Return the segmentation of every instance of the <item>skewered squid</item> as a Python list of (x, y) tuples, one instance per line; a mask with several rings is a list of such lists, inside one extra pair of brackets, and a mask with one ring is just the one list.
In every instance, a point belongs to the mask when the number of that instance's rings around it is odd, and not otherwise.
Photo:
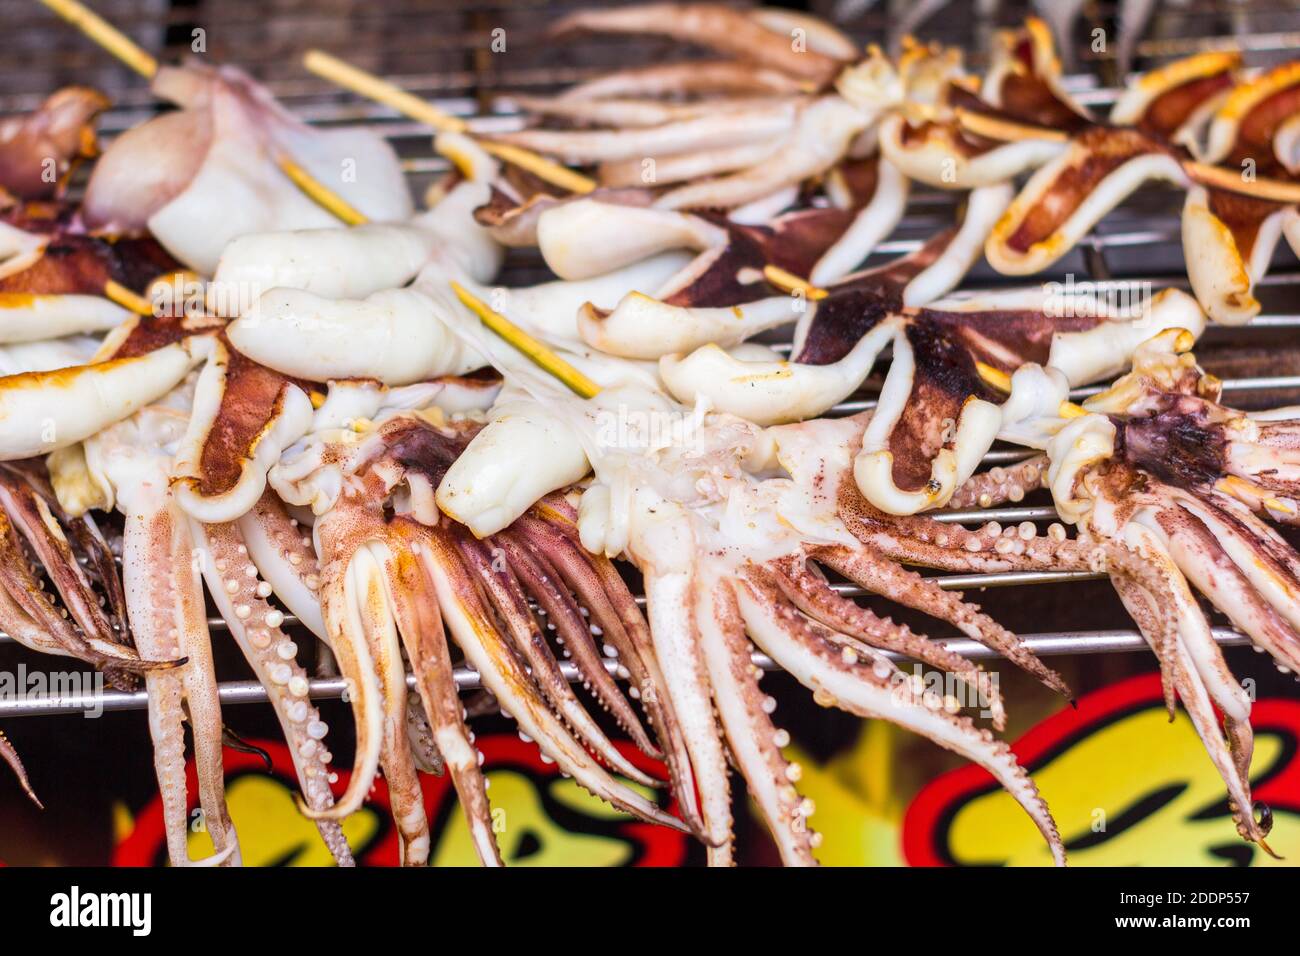
[[(1000, 428), (995, 393), (978, 375), (980, 365), (1008, 374), (1025, 361), (1047, 361), (1049, 352), (1070, 367), (1072, 385), (1082, 385), (1123, 371), (1128, 352), (1144, 337), (1168, 326), (1201, 330), (1204, 320), (1194, 302), (1182, 293), (1167, 292), (1133, 314), (1121, 315), (1100, 300), (1012, 294), (965, 302), (932, 302), (959, 282), (1008, 199), (1009, 187), (993, 186), (974, 191), (962, 225), (932, 239), (915, 252), (886, 265), (849, 276), (823, 289), (780, 285), (782, 275), (801, 275), (826, 244), (813, 242), (827, 223), (828, 210), (789, 213), (759, 231), (693, 215), (584, 201), (545, 211), (539, 225), (539, 243), (549, 265), (561, 276), (580, 277), (671, 248), (702, 249), (693, 262), (653, 294), (632, 292), (610, 310), (584, 304), (576, 328), (585, 344), (630, 359), (658, 359), (660, 377), (668, 392), (682, 402), (704, 402), (763, 425), (816, 417), (853, 393), (864, 382), (886, 345), (895, 356), (857, 466), (858, 487), (879, 507), (898, 515), (944, 504), (975, 468)], [(745, 342), (758, 333), (797, 321), (790, 361)], [(581, 247), (562, 238), (578, 234), (600, 240)]]
[(971, 189), (1005, 182), (1058, 156), (1064, 147), (1052, 139), (1029, 137), (1006, 143), (973, 133), (962, 123), (966, 117), (1073, 132), (1092, 123), (1090, 115), (1061, 87), (1061, 66), (1043, 21), (1030, 18), (1021, 30), (998, 32), (989, 70), (980, 83), (962, 71), (959, 50), (937, 50), (909, 44), (900, 57), (900, 74), (911, 77), (905, 84), (910, 95), (881, 123), (880, 140), (882, 155), (911, 178), (942, 189)]
[(1271, 818), (1264, 807), (1257, 818), (1250, 790), (1250, 697), (1228, 670), (1193, 588), (1289, 673), (1300, 664), (1300, 556), (1268, 523), (1295, 520), (1295, 409), (1245, 414), (1220, 405), (1220, 382), (1201, 372), (1189, 350), (1194, 337), (1184, 331), (1169, 328), (1136, 350), (1132, 371), (1066, 419), (1059, 416), (1066, 385), (1059, 374), (1030, 364), (1015, 373), (1005, 438), (1046, 451), (1046, 464), (1036, 466), (1042, 485), (1050, 489), (1061, 517), (1078, 528), (1077, 539), (1059, 536), (1052, 547), (989, 556), (989, 569), (1055, 568), (1104, 570), (1158, 658), (1169, 708), (1180, 698), (1226, 785), (1237, 832), (1264, 849)]
[[(1300, 253), (1300, 215), (1294, 202), (1288, 204), (1199, 184), (1189, 190), (1182, 219), (1183, 243), (1188, 273), (1194, 291), (1214, 320), (1234, 325), (1250, 321), (1261, 309), (1252, 288), (1266, 274), (1280, 236), (1285, 235), (1293, 251)], [(1203, 159), (1239, 173), (1247, 182), (1261, 177), (1294, 182), (1300, 166), (1288, 140), (1300, 126), (1300, 64), (1291, 63), (1276, 68), (1234, 88), (1223, 100), (1208, 125)]]
[[(1296, 191), (1291, 170), (1284, 159), (1296, 109), (1297, 69), (1288, 63), (1243, 81), (1237, 54), (1215, 52), (1190, 57), (1136, 78), (1116, 103), (1107, 125), (1094, 124), (1073, 130), (1068, 147), (1031, 177), (986, 242), (985, 253), (991, 265), (1004, 273), (1020, 275), (1039, 271), (1058, 261), (1109, 211), (1149, 179), (1164, 181), (1188, 191), (1182, 221), (1184, 252), (1193, 289), (1212, 320), (1227, 324), (1245, 323), (1260, 310), (1251, 288), (1265, 272), (1280, 235), (1294, 233)], [(1002, 119), (973, 113), (961, 120), (968, 129), (1021, 143), (1059, 141), (1059, 133), (1040, 121), (1026, 120), (1022, 129), (1001, 128)]]
[(153, 80), (153, 92), (180, 108), (127, 131), (114, 142), (97, 163), (87, 187), (82, 213), (89, 229), (117, 233), (148, 232), (185, 265), (211, 276), (229, 240), (248, 233), (335, 225), (333, 217), (300, 191), (279, 167), (279, 158), (287, 155), (373, 221), (405, 220), (411, 213), (410, 197), (394, 152), (385, 142), (368, 131), (312, 129), (295, 118), (249, 77), (232, 67), (211, 68), (193, 63), (182, 68), (161, 68)]
[(8, 118), (0, 123), (0, 199), (47, 199), (56, 195), (66, 184), (69, 172), (80, 161), (94, 157), (98, 151), (94, 128), (95, 118), (110, 104), (101, 93), (85, 87), (67, 87), (52, 94), (32, 113)]
[[(563, 130), (532, 129), (500, 135), (500, 140), (582, 163), (598, 163), (601, 183), (613, 187), (640, 187), (656, 190), (653, 205), (669, 209), (704, 208), (743, 209), (758, 203), (777, 210), (791, 203), (799, 184), (818, 178), (845, 160), (874, 160), (870, 131), (881, 114), (903, 94), (897, 74), (878, 48), (862, 60), (853, 44), (828, 25), (805, 16), (767, 9), (743, 12), (708, 4), (674, 7), (668, 17), (663, 6), (655, 4), (612, 11), (578, 13), (557, 24), (557, 33), (586, 30), (691, 36), (708, 46), (765, 65), (768, 72), (742, 72), (726, 63), (706, 65), (702, 71), (673, 66), (610, 76), (553, 98), (513, 97), (515, 104), (533, 113), (594, 125), (595, 129)], [(687, 103), (664, 101), (663, 94), (697, 94)], [(768, 75), (793, 77), (793, 89)]]
[[(210, 862), (238, 862), (238, 844), (223, 801), (221, 757), (222, 729), (204, 607), (204, 585), (238, 645), (267, 691), (289, 743), (308, 810), (323, 814), (333, 805), (324, 724), (306, 696), (308, 677), (296, 659), (298, 647), (283, 629), (285, 614), (268, 600), (274, 593), (314, 633), (325, 634), (311, 542), (274, 496), (263, 494), (264, 472), (250, 501), (234, 490), (248, 487), (249, 465), (271, 448), (276, 456), (294, 438), (270, 438), (293, 391), (327, 387), (290, 381), (247, 360), (229, 347), (214, 319), (167, 317), (135, 320), (109, 338), (110, 363), (141, 353), (145, 362), (176, 349), (192, 368), (205, 359), (204, 371), (184, 371), (181, 383), (119, 421), (99, 425), (84, 442), (63, 444), (48, 458), (58, 500), (77, 513), (116, 507), (124, 514), (123, 576), (125, 609), (142, 657), (178, 666), (145, 673), (170, 859), (178, 866), (189, 862), (186, 840), (188, 812), (182, 722), (188, 718), (195, 742), (200, 801), (217, 853)], [(304, 432), (411, 405), (425, 406), (444, 398), (458, 412), (496, 393), (492, 382), (435, 381), (390, 391), (373, 382), (334, 382), (316, 410), (306, 398)], [(351, 865), (351, 856), (336, 820), (318, 820), (323, 838), (339, 864)], [(219, 398), (205, 382), (214, 368), (223, 380)], [(79, 370), (86, 378), (102, 374), (103, 362)], [(114, 388), (100, 377), (97, 387)]]
[[(955, 714), (956, 703), (918, 693), (878, 649), (899, 651), (955, 673), (976, 689), (989, 687), (977, 668), (906, 629), (864, 610), (830, 590), (818, 567), (830, 568), (870, 590), (951, 623), (973, 638), (990, 644), (1058, 690), (1060, 679), (978, 609), (882, 557), (856, 538), (841, 518), (841, 493), (857, 496), (849, 476), (852, 452), (865, 424), (861, 418), (764, 429), (726, 414), (692, 412), (661, 393), (631, 386), (610, 387), (586, 403), (558, 393), (466, 325), (456, 326), (508, 376), (526, 382), (538, 404), (553, 411), (559, 440), (575, 441), (597, 476), (578, 504), (577, 525), (583, 546), (595, 553), (621, 555), (636, 564), (644, 579), (651, 639), (665, 676), (660, 693), (673, 700), (700, 795), (700, 811), (713, 863), (731, 861), (730, 802), (725, 753), (736, 762), (787, 864), (809, 864), (817, 841), (805, 822), (812, 808), (793, 788), (799, 774), (779, 752), (786, 738), (770, 721), (771, 704), (759, 690), (745, 635), (817, 693), (821, 702), (900, 723), (985, 766), (1016, 797), (1039, 826), (1059, 862), (1064, 855), (1051, 816), (1003, 744)], [(505, 459), (502, 444), (483, 440), (485, 429), (448, 469), (434, 497), (440, 508), (485, 536), (508, 524), (519, 511), (471, 491), (476, 476), (507, 470), (532, 491), (562, 475), (561, 455), (531, 465), (527, 477)], [(680, 423), (675, 442), (655, 437), (651, 423), (663, 419)], [(640, 433), (611, 426), (612, 422), (642, 423)], [(996, 723), (1002, 723), (1002, 704), (989, 705)]]
[[(549, 629), (582, 675), (583, 686), (645, 753), (668, 760), (674, 792), (694, 830), (700, 830), (691, 808), (694, 789), (672, 707), (652, 691), (663, 683), (634, 600), (612, 565), (579, 547), (570, 507), (561, 497), (548, 498), (491, 537), (478, 539), (437, 513), (431, 491), (478, 426), (450, 421), (433, 409), (380, 416), (359, 431), (323, 429), (293, 446), (271, 473), (272, 484), (287, 503), (310, 507), (318, 516), (313, 529), (322, 631), (346, 679), (357, 727), (357, 757), (347, 791), (332, 810), (307, 810), (313, 817), (334, 819), (356, 810), (381, 766), (392, 796), (406, 863), (427, 863), (429, 834), (414, 764), (402, 723), (407, 694), (402, 654), (410, 661), (429, 726), (468, 817), (475, 847), (484, 864), (501, 864), (479, 762), (451, 674), (450, 637), (498, 701), (550, 760), (592, 793), (643, 819), (681, 828), (683, 824), (614, 776), (611, 770), (647, 786), (659, 785), (620, 754), (560, 672), (558, 655), (546, 638)], [(593, 632), (617, 653), (621, 668), (637, 688), (658, 744), (604, 666)]]

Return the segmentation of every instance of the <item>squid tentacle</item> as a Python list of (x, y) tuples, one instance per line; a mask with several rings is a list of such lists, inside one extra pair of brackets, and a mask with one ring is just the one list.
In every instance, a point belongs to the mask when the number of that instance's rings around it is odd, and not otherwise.
[(485, 777), (480, 768), (481, 755), (473, 747), (473, 736), (464, 723), (464, 709), (455, 683), (442, 620), (437, 601), (431, 597), (434, 585), (425, 572), (421, 554), (428, 548), (421, 534), (415, 533), (404, 551), (389, 551), (386, 562), (388, 595), (416, 680), (416, 688), (432, 731), (434, 743), (443, 759), (468, 820), (471, 837), (480, 860), (486, 867), (503, 865), (494, 830)]
[(1068, 687), (1058, 673), (1048, 667), (1013, 634), (965, 600), (959, 592), (946, 591), (920, 576), (874, 554), (866, 548), (852, 549), (840, 546), (819, 546), (809, 550), (810, 556), (867, 589), (906, 607), (921, 611), (951, 624), (967, 636), (996, 651), (1067, 698), (1072, 696)]
[(467, 567), (458, 542), (444, 528), (430, 528), (428, 546), (420, 555), (433, 584), (449, 632), (503, 708), (507, 708), (522, 730), (541, 745), (545, 754), (590, 792), (614, 806), (647, 821), (683, 830), (687, 827), (653, 803), (611, 777), (572, 735), (546, 705), (534, 682), (516, 656), (515, 648), (500, 634), (481, 593), (480, 578)]
[(690, 573), (647, 573), (644, 577), (647, 613), (651, 639), (663, 670), (665, 696), (671, 698), (677, 713), (700, 795), (700, 811), (704, 825), (709, 864), (714, 867), (731, 865), (734, 835), (728, 772), (722, 737), (713, 706), (714, 694), (701, 650), (695, 598)]
[(998, 467), (973, 475), (956, 490), (948, 504), (948, 508), (959, 509), (976, 507), (989, 508), (1008, 503), (1019, 503), (1029, 493), (1046, 487), (1048, 461), (1045, 455), (1036, 455), (1006, 468)]
[[(542, 546), (566, 582), (590, 610), (594, 620), (604, 631), (604, 636), (618, 651), (621, 662), (628, 668), (630, 682), (652, 725), (663, 750), (673, 788), (684, 818), (695, 835), (703, 840), (705, 831), (698, 804), (690, 754), (670, 695), (657, 693), (656, 689), (665, 686), (662, 673), (644, 617), (622, 578), (608, 559), (588, 553), (574, 540), (571, 526), (526, 515), (516, 525), (521, 533)], [(553, 499), (547, 502), (553, 512), (556, 504)]]
[[(45, 636), (39, 640), (41, 650), (55, 644), (65, 653), (105, 670), (116, 682), (123, 671), (146, 671), (175, 666), (175, 661), (142, 661), (136, 650), (120, 642), (63, 533), (54, 522), (38, 496), (23, 501), (23, 495), (0, 493), (0, 548), (8, 552), (1, 581), (16, 612)], [(65, 618), (42, 585), (26, 557), (25, 544), (54, 582), (58, 593), (63, 596), (72, 619)], [(13, 635), (19, 638), (30, 629), (17, 620)]]
[(390, 557), (390, 550), (383, 544), (371, 541), (356, 550), (348, 569), (358, 596), (356, 612), (377, 673), (383, 714), (379, 758), (400, 838), (400, 859), (403, 866), (427, 866), (432, 837), (406, 726), (407, 683), (398, 635), (390, 604), (384, 569)]
[(34, 804), (40, 809), (44, 809), (31, 784), (26, 770), (16, 749), (3, 732), (0, 732), (0, 758), (6, 762), (16, 777), (23, 791)]
[(753, 665), (744, 625), (731, 583), (721, 580), (701, 582), (697, 592), (697, 616), (702, 656), (707, 668), (719, 716), (733, 760), (746, 780), (748, 791), (758, 807), (786, 865), (817, 865), (812, 852), (821, 841), (806, 824), (812, 812), (812, 801), (801, 799), (793, 784), (799, 773), (797, 765), (786, 760), (780, 750), (789, 739), (789, 734), (778, 730), (768, 715), (773, 701), (762, 693), (758, 681), (761, 671)]
[(784, 597), (810, 618), (823, 625), (855, 647), (891, 651), (928, 664), (957, 676), (969, 687), (977, 691), (982, 701), (986, 701), (995, 727), (1000, 730), (1004, 728), (1006, 719), (1005, 706), (997, 686), (981, 667), (938, 643), (914, 632), (906, 624), (897, 624), (837, 594), (822, 577), (797, 558), (776, 560), (771, 566), (774, 581)]
[(1055, 863), (1065, 865), (1065, 851), (1057, 826), (1031, 778), (1017, 762), (1008, 745), (986, 730), (978, 729), (969, 718), (949, 714), (937, 694), (917, 694), (908, 680), (884, 658), (877, 657), (871, 664), (845, 657), (842, 646), (830, 638), (827, 629), (802, 616), (793, 606), (783, 601), (775, 586), (763, 580), (762, 571), (751, 567), (741, 578), (736, 589), (740, 611), (749, 632), (761, 648), (802, 683), (814, 690), (819, 700), (864, 717), (883, 718), (918, 733), (986, 768), (1028, 813), (1048, 843)]
[[(1168, 664), (1174, 685), (1192, 722), (1208, 753), (1228, 788), (1232, 815), (1240, 836), (1257, 844), (1271, 855), (1275, 855), (1266, 844), (1267, 829), (1254, 820), (1247, 768), (1242, 764), (1249, 761), (1251, 735), (1248, 722), (1228, 720), (1231, 743), (1225, 741), (1209, 695), (1186, 651), (1178, 640), (1168, 642)], [(1159, 596), (1150, 594), (1130, 578), (1121, 578), (1114, 583), (1126, 607), (1137, 616), (1159, 604)]]
[(509, 533), (500, 533), (492, 539), (504, 547), (509, 555), (511, 567), (528, 593), (536, 600), (557, 633), (557, 638), (579, 669), (586, 687), (614, 717), (623, 730), (644, 753), (659, 760), (663, 755), (653, 744), (630, 705), (605, 667), (593, 640), (590, 626), (569, 591), (559, 586), (557, 573), (543, 554)]
[(145, 678), (155, 765), (163, 802), (168, 851), (173, 865), (188, 865), (188, 810), (183, 723), (187, 715), (193, 734), (200, 803), (218, 857), (227, 850), (226, 862), (239, 863), (238, 841), (225, 803), (222, 761), (222, 724), (202, 590), (193, 539), (177, 505), (164, 492), (158, 498), (126, 513), (123, 561), (123, 582), (131, 625), (141, 654), (164, 660), (186, 659), (183, 665), (174, 669), (147, 671)]
[(1259, 646), (1266, 648), (1274, 658), (1291, 670), (1300, 669), (1300, 633), (1257, 591), (1248, 577), (1221, 544), (1218, 536), (1199, 517), (1184, 508), (1161, 510), (1156, 519), (1164, 534), (1170, 553), (1192, 583), (1218, 607)]
[(299, 810), (312, 819), (339, 820), (357, 811), (370, 790), (379, 766), (383, 727), (383, 715), (380, 683), (354, 599), (354, 584), (349, 568), (354, 552), (340, 549), (342, 553), (334, 553), (330, 535), (323, 534), (321, 538), (323, 550), (322, 573), (321, 611), (329, 637), (328, 643), (346, 685), (354, 720), (356, 742), (353, 768), (345, 791), (331, 808), (315, 809), (300, 804)]
[(1126, 608), (1156, 655), (1160, 668), (1163, 698), (1171, 722), (1175, 719), (1176, 699), (1175, 676), (1176, 667), (1175, 646), (1180, 637), (1174, 602), (1155, 601), (1152, 596), (1172, 593), (1175, 587), (1166, 569), (1159, 564), (1145, 560), (1136, 550), (1118, 541), (1105, 544), (1108, 573), (1123, 597), (1125, 587), (1134, 599), (1125, 601)]
[[(281, 725), (306, 804), (316, 810), (328, 808), (334, 803), (329, 784), (328, 750), (324, 739), (328, 729), (308, 696), (307, 673), (296, 659), (297, 646), (281, 627), (285, 616), (266, 601), (270, 586), (258, 580), (260, 570), (253, 561), (236, 524), (197, 526), (196, 537), (201, 535), (208, 552), (201, 568), (211, 595), (237, 644), (265, 689)], [(338, 822), (322, 819), (315, 821), (324, 842), (339, 866), (354, 866), (352, 855)]]
[(463, 531), (455, 537), (468, 566), (476, 573), (492, 605), (506, 625), (505, 631), (522, 657), (531, 668), (533, 678), (556, 710), (576, 733), (607, 765), (633, 780), (647, 786), (656, 786), (655, 779), (641, 771), (617, 750), (574, 694), (541, 630), (529, 609), (527, 599), (512, 567), (500, 566), (488, 549), (490, 545), (475, 540)]
[(1054, 523), (1041, 535), (1032, 522), (1004, 526), (996, 521), (987, 522), (974, 531), (954, 522), (941, 522), (925, 515), (900, 516), (886, 515), (855, 496), (841, 509), (841, 517), (854, 536), (880, 554), (892, 560), (957, 572), (995, 572), (1015, 570), (1097, 570), (1098, 560), (1095, 543), (1087, 534), (1068, 539), (1063, 524)]

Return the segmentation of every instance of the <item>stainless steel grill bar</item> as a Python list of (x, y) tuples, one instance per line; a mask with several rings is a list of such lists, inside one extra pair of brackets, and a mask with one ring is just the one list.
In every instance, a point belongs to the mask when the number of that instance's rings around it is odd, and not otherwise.
[[(14, 717), (142, 710), (147, 706), (147, 692), (132, 691), (102, 690), (9, 699), (0, 697), (0, 718)], [(1084, 631), (1027, 635), (1022, 638), (1025, 645), (1040, 656), (1135, 652), (1147, 649), (1148, 645), (1138, 632), (1126, 630)], [(220, 683), (218, 691), (222, 705), (261, 703), (268, 701), (267, 690), (255, 680)], [(342, 697), (346, 689), (343, 677), (311, 679), (307, 696), (314, 700), (336, 700)], [(962, 637), (943, 642), (947, 647), (972, 660), (996, 660), (1001, 655), (974, 641)], [(457, 686), (461, 691), (481, 689), (482, 683), (478, 673), (466, 667), (457, 667), (453, 673)], [(1213, 636), (1221, 646), (1234, 646), (1248, 643), (1248, 638), (1234, 630), (1216, 627)], [(754, 663), (766, 671), (777, 670), (776, 664), (765, 655), (757, 653), (751, 655)], [(577, 668), (568, 661), (559, 665), (569, 682), (581, 680)], [(618, 660), (607, 659), (604, 664), (612, 676), (620, 676)], [(898, 661), (905, 659), (890, 652), (881, 652), (882, 656)], [(408, 687), (415, 689), (414, 675), (407, 675)]]

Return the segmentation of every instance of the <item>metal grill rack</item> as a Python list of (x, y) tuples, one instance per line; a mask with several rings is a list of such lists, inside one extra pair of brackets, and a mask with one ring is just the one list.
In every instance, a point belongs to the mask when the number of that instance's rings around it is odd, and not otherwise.
[[(95, 8), (164, 60), (188, 53), (194, 29), (206, 30), (208, 56), (249, 68), (303, 119), (322, 125), (366, 125), (381, 131), (397, 149), (417, 195), (448, 167), (430, 148), (430, 131), (397, 117), (387, 108), (347, 97), (298, 69), (298, 55), (309, 46), (322, 47), (392, 79), (484, 132), (518, 127), (521, 119), (493, 102), (496, 92), (552, 89), (626, 63), (689, 54), (655, 41), (596, 38), (549, 49), (537, 41), (548, 22), (582, 1), (477, 4), (470, 0), (398, 0), (375, 5), (348, 0), (317, 0), (308, 6), (288, 0), (172, 0), (100, 0)], [(8, 28), (0, 39), (0, 115), (29, 110), (62, 82), (94, 83), (109, 91), (117, 105), (102, 118), (105, 140), (153, 114), (157, 108), (143, 84), (28, 0), (0, 0), (0, 15)], [(1181, 266), (1177, 194), (1151, 185), (1104, 221), (1044, 282), (1066, 277), (1093, 283), (1148, 281), (1155, 287), (1188, 286)], [(1240, 48), (1249, 63), (1274, 63), (1300, 44), (1300, 10), (1279, 0), (1193, 0), (1160, 12), (1137, 52), (1144, 68), (1203, 49)], [(1266, 312), (1244, 329), (1210, 329), (1197, 349), (1204, 365), (1216, 371), (1216, 356), (1292, 347), (1289, 375), (1222, 375), (1229, 401), (1244, 408), (1300, 402), (1300, 269), (1284, 248), (1258, 290)], [(1131, 628), (1055, 631), (1021, 635), (1039, 655), (1109, 654), (1147, 649), (1143, 637)], [(880, 261), (912, 250), (926, 237), (953, 220), (954, 196), (917, 187), (898, 231), (875, 255)], [(0, 700), (0, 717), (144, 708), (145, 693), (106, 690), (93, 693), (55, 693), (44, 699)], [(994, 22), (976, 20), (974, 5), (954, 0), (954, 7), (920, 35), (958, 44), (1024, 17), (1026, 3), (1002, 2)], [(1086, 572), (1024, 572), (934, 577), (944, 589), (1000, 589), (1069, 584), (1104, 577)], [(1094, 71), (1071, 76), (1067, 85), (1085, 105), (1105, 110), (1117, 92), (1097, 79), (1114, 71), (1107, 54), (1082, 53), (1079, 60)], [(939, 520), (968, 523), (1057, 520), (1051, 505), (1028, 505), (935, 514)], [(510, 258), (502, 282), (514, 286), (541, 280), (545, 271), (535, 253)], [(857, 40), (879, 40), (883, 37), (885, 0), (844, 26)], [(222, 682), (222, 704), (263, 703), (267, 695), (255, 680)], [(963, 292), (1014, 287), (982, 265), (961, 286)], [(1093, 3), (1076, 33), (1115, 21), (1115, 3)], [(341, 677), (316, 677), (309, 685), (313, 699), (338, 699), (344, 691)], [(975, 641), (953, 637), (947, 645), (972, 660), (997, 656)], [(871, 407), (875, 396), (868, 388), (830, 413), (849, 414)], [(1028, 456), (1023, 450), (997, 448), (986, 457), (986, 465), (1006, 465)], [(507, 52), (485, 56), (492, 29), (506, 29)], [(1238, 631), (1216, 626), (1215, 639), (1225, 646), (1249, 643)], [(478, 674), (461, 666), (455, 680), (465, 690), (478, 688)], [(842, 594), (861, 597), (862, 589), (837, 583)], [(216, 616), (208, 622), (214, 633), (226, 627)], [(1101, 390), (1099, 386), (1075, 391), (1076, 399)], [(833, 3), (809, 4), (825, 16)], [(755, 663), (770, 669), (773, 662), (755, 653)], [(572, 680), (578, 675), (568, 662), (561, 665)]]

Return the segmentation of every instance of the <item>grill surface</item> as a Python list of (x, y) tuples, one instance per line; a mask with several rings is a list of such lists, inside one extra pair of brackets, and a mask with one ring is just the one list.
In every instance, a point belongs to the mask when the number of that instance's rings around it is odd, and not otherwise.
[[(541, 42), (542, 31), (558, 15), (586, 4), (532, 2), (483, 5), (464, 0), (396, 0), (377, 5), (354, 0), (183, 2), (115, 0), (95, 3), (96, 10), (166, 62), (187, 55), (200, 37), (211, 60), (239, 64), (267, 83), (297, 115), (317, 124), (373, 126), (390, 139), (401, 156), (416, 195), (448, 167), (432, 152), (429, 132), (384, 108), (340, 93), (300, 68), (301, 52), (321, 47), (387, 77), (485, 131), (518, 127), (521, 120), (495, 99), (501, 91), (552, 89), (621, 65), (689, 56), (691, 52), (660, 41), (593, 37), (553, 46)], [(29, 0), (0, 0), (0, 16), (8, 28), (0, 38), (0, 114), (30, 110), (55, 87), (68, 83), (94, 84), (110, 93), (116, 104), (100, 124), (106, 141), (158, 109), (143, 81)], [(1223, 378), (1228, 401), (1245, 409), (1300, 402), (1300, 270), (1284, 247), (1258, 291), (1264, 313), (1245, 329), (1210, 328), (1196, 349), (1203, 365)], [(1179, 194), (1150, 185), (1104, 221), (1056, 269), (1034, 281), (1135, 282), (1186, 288), (1179, 228)], [(1300, 11), (1277, 0), (1191, 2), (1158, 13), (1137, 51), (1143, 69), (1204, 49), (1241, 49), (1250, 65), (1276, 62), (1300, 44)], [(1040, 655), (1117, 653), (1147, 648), (1114, 601), (1115, 627), (1022, 634), (1026, 643)], [(1084, 104), (1104, 111), (1115, 98), (1113, 58), (1091, 52), (1085, 43), (1094, 28), (1114, 23), (1115, 3), (1097, 3), (1076, 28), (1081, 69), (1067, 84)], [(913, 189), (907, 213), (891, 240), (881, 245), (870, 264), (910, 251), (955, 217), (954, 196), (918, 187)], [(995, 619), (1017, 589), (1040, 585), (1070, 585), (1104, 576), (1073, 571), (940, 576), (945, 589), (991, 589), (983, 603)], [(966, 45), (1024, 17), (1025, 3), (1002, 3), (994, 17), (979, 19), (974, 4), (956, 2), (919, 31), (921, 37)], [(0, 701), (0, 717), (145, 707), (144, 692), (105, 691)], [(974, 523), (1057, 520), (1050, 503), (945, 513), (940, 520)], [(879, 0), (879, 6), (842, 24), (858, 41), (881, 41), (891, 0)], [(520, 286), (549, 276), (536, 253), (511, 255), (501, 284)], [(222, 682), (221, 701), (228, 704), (265, 701), (265, 693), (254, 680)], [(960, 287), (963, 292), (1019, 287), (980, 264)], [(311, 682), (312, 698), (340, 698), (342, 679), (321, 676)], [(872, 407), (875, 394), (869, 386), (831, 413), (848, 414)], [(997, 656), (974, 641), (952, 637), (948, 645), (971, 659)], [(1005, 464), (1027, 456), (1022, 450), (994, 449), (986, 463)], [(1227, 646), (1249, 642), (1230, 627), (1215, 627), (1215, 638)], [(455, 676), (461, 689), (478, 688), (477, 674), (459, 667)], [(497, 29), (504, 30), (505, 52), (488, 52)], [(1051, 605), (1063, 624), (1071, 614), (1058, 595)], [(812, 3), (813, 10), (826, 16), (831, 3)], [(842, 593), (860, 597), (860, 588), (838, 585)], [(977, 69), (982, 58), (972, 51), (966, 61)], [(1100, 390), (1101, 386), (1075, 391), (1076, 399)], [(213, 631), (225, 630), (220, 617), (209, 620)], [(34, 666), (48, 666), (48, 659), (32, 655)]]

